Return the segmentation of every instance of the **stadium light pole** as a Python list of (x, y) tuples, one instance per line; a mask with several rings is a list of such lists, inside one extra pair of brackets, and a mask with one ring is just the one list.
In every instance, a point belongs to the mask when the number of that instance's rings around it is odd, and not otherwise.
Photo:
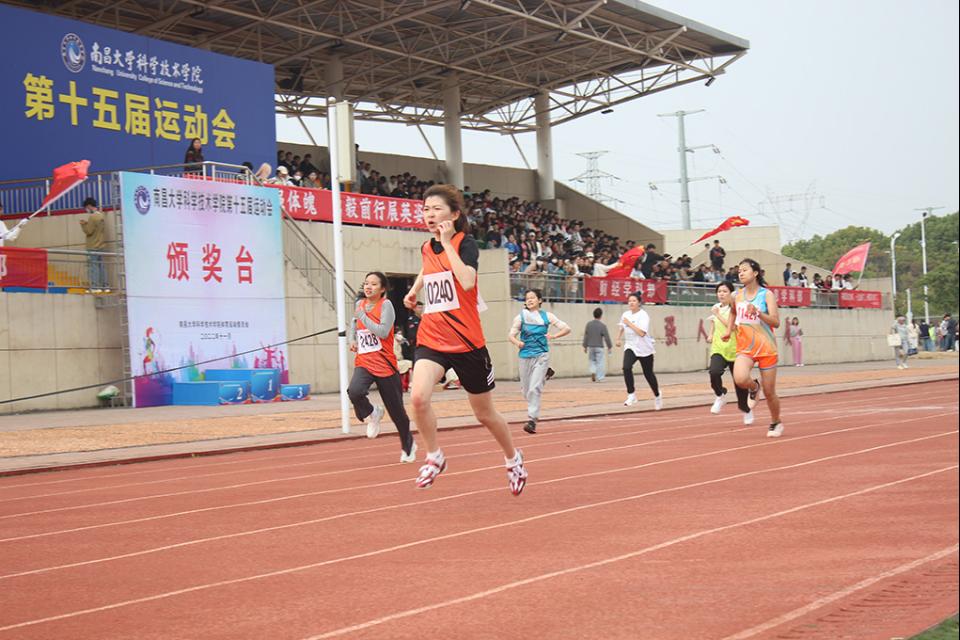
[(891, 236), (890, 247), (891, 259), (892, 267), (891, 265), (892, 277), (892, 291), (894, 312), (896, 313), (896, 298), (897, 294), (896, 273), (896, 266), (895, 245), (896, 241), (902, 234), (898, 231)]
[(330, 168), (332, 200), (335, 282), (334, 286), (335, 292), (337, 323), (337, 342), (341, 425), (342, 433), (350, 434), (349, 402), (347, 391), (349, 383), (347, 373), (348, 366), (347, 355), (347, 342), (345, 320), (345, 306), (343, 249), (342, 234), (342, 206), (340, 194), (340, 175), (338, 163), (338, 154), (339, 150), (336, 111), (337, 103), (334, 98), (328, 101), (327, 113), (328, 135), (328, 149), (330, 161)]
[[(944, 208), (942, 207), (927, 207), (915, 209), (915, 211), (923, 212), (921, 216), (921, 238), (922, 260), (922, 266), (924, 277), (926, 277), (928, 271), (927, 268), (926, 242), (925, 237), (925, 226), (924, 222), (926, 217), (931, 214), (934, 210)], [(928, 325), (930, 323), (928, 297), (928, 289), (925, 283), (923, 288), (924, 296), (924, 308), (925, 320)]]

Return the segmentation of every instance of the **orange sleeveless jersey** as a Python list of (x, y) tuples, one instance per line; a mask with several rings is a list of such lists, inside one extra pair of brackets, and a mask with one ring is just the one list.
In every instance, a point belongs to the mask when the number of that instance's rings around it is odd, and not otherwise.
[[(468, 291), (463, 288), (452, 271), (446, 251), (436, 254), (432, 250), (430, 240), (422, 244), (424, 311), (417, 335), (417, 344), (445, 353), (463, 353), (479, 349), (486, 345), (479, 316), (477, 286)], [(458, 252), (465, 235), (460, 231), (452, 237), (453, 248)]]
[[(394, 349), (394, 330), (392, 326), (386, 338), (381, 339), (366, 328), (361, 320), (357, 318), (357, 354), (355, 360), (355, 367), (362, 367), (377, 377), (388, 377), (397, 372), (397, 361)], [(366, 313), (374, 322), (380, 323), (381, 319), (381, 312), (386, 296), (374, 305), (373, 309)]]

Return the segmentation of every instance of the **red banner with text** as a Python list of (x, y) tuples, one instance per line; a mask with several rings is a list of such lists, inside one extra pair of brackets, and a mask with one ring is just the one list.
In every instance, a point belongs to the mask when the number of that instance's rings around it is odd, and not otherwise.
[(785, 307), (807, 307), (811, 306), (812, 300), (812, 290), (804, 287), (779, 287), (769, 286), (768, 289), (773, 292), (776, 297), (778, 306)]
[[(417, 230), (425, 230), (422, 201), (377, 196), (345, 192), (341, 192), (342, 214), (343, 223)], [(328, 222), (333, 221), (332, 204), (332, 191), (326, 190), (278, 185), (268, 185), (280, 189), (282, 204), (289, 217), (298, 220)]]
[(620, 279), (586, 277), (584, 285), (584, 300), (590, 302), (616, 302), (625, 304), (628, 294), (638, 291), (641, 293), (643, 303), (652, 304), (667, 304), (667, 282), (662, 280)]
[(878, 309), (882, 307), (882, 297), (881, 292), (876, 291), (842, 290), (838, 292), (839, 294), (839, 306), (842, 308), (873, 308)]
[(46, 289), (48, 281), (47, 264), (48, 266), (47, 251), (43, 249), (8, 247), (0, 247), (0, 287), (21, 287)]

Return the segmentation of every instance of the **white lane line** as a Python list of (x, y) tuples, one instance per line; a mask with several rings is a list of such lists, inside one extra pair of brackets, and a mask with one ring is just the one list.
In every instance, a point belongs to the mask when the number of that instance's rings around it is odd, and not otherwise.
[[(377, 488), (394, 485), (409, 483), (409, 478), (364, 485), (360, 485), (280, 496), (253, 501), (227, 504), (111, 522), (88, 525), (66, 529), (27, 534), (0, 539), (0, 543), (10, 542), (91, 530), (108, 527), (139, 523), (226, 509), (267, 504), (295, 499)], [(898, 425), (905, 422), (911, 422), (952, 415), (952, 412), (930, 416), (921, 416), (911, 419), (870, 424), (793, 437), (779, 441), (766, 441), (762, 443), (741, 446), (719, 451), (720, 453), (792, 442), (881, 426)], [(617, 447), (590, 450), (536, 459), (540, 462), (576, 457), (653, 445), (724, 435), (731, 432), (712, 432), (677, 438), (649, 441)], [(458, 472), (445, 472), (446, 478), (502, 468), (497, 466), (475, 468)], [(839, 417), (825, 420), (823, 422), (845, 418)], [(736, 431), (756, 429), (748, 427)], [(703, 455), (714, 455), (718, 452), (711, 452)]]
[[(116, 473), (72, 477), (50, 481), (10, 484), (4, 483), (5, 478), (0, 478), (0, 491), (7, 491), (27, 487), (74, 483), (107, 478), (125, 478), (129, 476), (162, 473), (202, 468), (206, 469), (214, 467), (238, 465), (274, 460), (279, 461), (322, 455), (327, 452), (312, 451), (284, 454), (292, 449), (298, 449), (304, 447), (289, 447), (276, 450), (273, 454), (214, 462), (209, 460), (195, 465), (180, 465), (173, 469), (140, 469), (130, 465), (121, 465), (124, 469)], [(603, 427), (606, 422), (624, 422), (642, 420), (654, 420), (658, 417), (647, 412), (638, 413), (612, 418), (599, 417), (562, 419), (550, 423), (559, 424), (577, 422), (602, 422), (599, 426)], [(370, 452), (372, 444), (366, 444), (362, 446), (339, 448), (335, 455), (301, 464), (311, 464), (342, 460), (342, 453), (364, 451), (365, 455), (355, 456), (348, 459), (371, 457), (379, 454)], [(838, 407), (848, 404), (860, 404), (862, 400), (840, 400), (834, 404), (811, 413), (829, 412), (830, 407)], [(488, 442), (489, 438), (458, 443), (454, 442), (444, 445), (445, 449)], [(794, 398), (801, 402), (806, 396), (794, 396), (782, 399), (784, 408), (788, 408)], [(64, 474), (73, 474), (84, 471), (82, 469), (64, 470)], [(943, 394), (931, 393), (928, 398), (941, 398)], [(790, 415), (807, 415), (807, 411), (799, 412), (792, 411)], [(317, 445), (330, 444), (336, 446), (340, 441), (329, 443), (318, 442)], [(699, 410), (700, 405), (682, 409)], [(247, 455), (255, 453), (240, 451), (236, 454)], [(665, 414), (661, 420), (667, 421), (671, 416)], [(555, 435), (548, 431), (538, 436)], [(841, 393), (846, 394), (859, 393), (855, 390)], [(247, 469), (238, 469), (235, 473), (244, 473)], [(924, 400), (922, 396), (917, 396), (917, 400)], [(383, 446), (384, 451), (389, 447)]]
[[(57, 512), (129, 503), (139, 501), (203, 493), (297, 480), (302, 480), (359, 471), (396, 467), (400, 463), (388, 463), (348, 469), (343, 469), (279, 478), (275, 478), (223, 486), (164, 493), (91, 503), (0, 515), (0, 520)], [(694, 428), (703, 425), (703, 419), (699, 418), (692, 422), (676, 425), (631, 431), (624, 435), (630, 436), (669, 430)], [(606, 433), (597, 436), (578, 439), (559, 441), (554, 440), (541, 444), (532, 443), (529, 447), (566, 444), (604, 438), (613, 436)], [(485, 451), (466, 454), (463, 457), (488, 453)], [(888, 408), (876, 407), (870, 411), (876, 413)], [(836, 416), (822, 421), (841, 419), (847, 416)], [(728, 432), (712, 432), (707, 435), (721, 435)], [(828, 414), (832, 411), (832, 407), (826, 407), (823, 411)], [(151, 484), (164, 481), (162, 480), (146, 482), (142, 484)], [(489, 439), (484, 439), (482, 443), (489, 443)], [(95, 488), (80, 491), (96, 490)], [(141, 483), (131, 483), (136, 485)]]
[(937, 552), (866, 579), (827, 596), (817, 599), (809, 604), (750, 628), (724, 638), (723, 640), (743, 640), (757, 635), (812, 612), (834, 602), (879, 582), (896, 576), (955, 553), (960, 549), (960, 545), (955, 544)]
[[(519, 519), (414, 541), (381, 549), (244, 577), (192, 586), (186, 588), (23, 622), (0, 627), (0, 631), (6, 631), (170, 598), (175, 596), (290, 574), (349, 561), (367, 558), (414, 547), (541, 520), (553, 517), (669, 493), (716, 484), (730, 480), (801, 467), (855, 454), (834, 455), (794, 464), (760, 470), (608, 500), (578, 506)], [(951, 466), (807, 504), (759, 517), (690, 534), (631, 553), (501, 586), (497, 589), (467, 597), (473, 599), (533, 582), (619, 561), (714, 533), (752, 524), (809, 508), (956, 469), (958, 465)], [(401, 617), (416, 614), (428, 609), (405, 612), (362, 625), (330, 632), (339, 635)], [(431, 606), (437, 608), (460, 602), (463, 598)], [(329, 635), (316, 637), (333, 637)]]
[[(393, 504), (313, 519), (210, 537), (197, 539), (111, 556), (0, 575), (1, 580), (39, 574), (142, 556), (212, 542), (267, 533), (304, 526), (308, 526), (351, 517), (457, 499), (503, 490), (501, 487), (476, 490), (433, 499)], [(711, 456), (761, 445), (757, 444), (748, 446), (649, 462), (637, 465), (607, 469), (600, 471), (549, 479), (538, 482), (538, 486), (551, 485), (557, 483), (630, 471)], [(843, 454), (836, 454), (828, 459), (837, 459), (847, 456), (873, 452), (884, 449), (946, 436), (958, 433), (954, 431), (890, 443)]]
[(527, 585), (620, 562), (712, 534), (743, 527), (791, 514), (804, 510), (862, 495), (952, 470), (958, 469), (957, 464), (933, 471), (870, 487), (849, 493), (835, 496), (740, 522), (704, 530), (682, 536), (632, 552), (601, 560), (539, 575), (505, 584), (469, 595), (399, 612), (357, 624), (308, 637), (308, 640), (323, 640), (344, 635), (397, 620), (414, 616), (442, 608), (474, 601)]

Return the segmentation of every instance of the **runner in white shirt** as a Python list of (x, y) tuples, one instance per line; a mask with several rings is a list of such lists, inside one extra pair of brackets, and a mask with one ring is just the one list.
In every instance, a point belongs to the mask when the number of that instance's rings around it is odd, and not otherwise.
[(628, 395), (624, 402), (624, 406), (632, 406), (638, 402), (635, 392), (633, 366), (639, 360), (646, 380), (654, 394), (654, 410), (662, 410), (662, 397), (654, 371), (654, 340), (649, 331), (650, 320), (648, 315), (641, 307), (640, 292), (635, 292), (628, 295), (628, 311), (624, 312), (621, 318), (616, 343), (618, 347), (623, 346), (624, 350), (623, 366), (624, 378)]

